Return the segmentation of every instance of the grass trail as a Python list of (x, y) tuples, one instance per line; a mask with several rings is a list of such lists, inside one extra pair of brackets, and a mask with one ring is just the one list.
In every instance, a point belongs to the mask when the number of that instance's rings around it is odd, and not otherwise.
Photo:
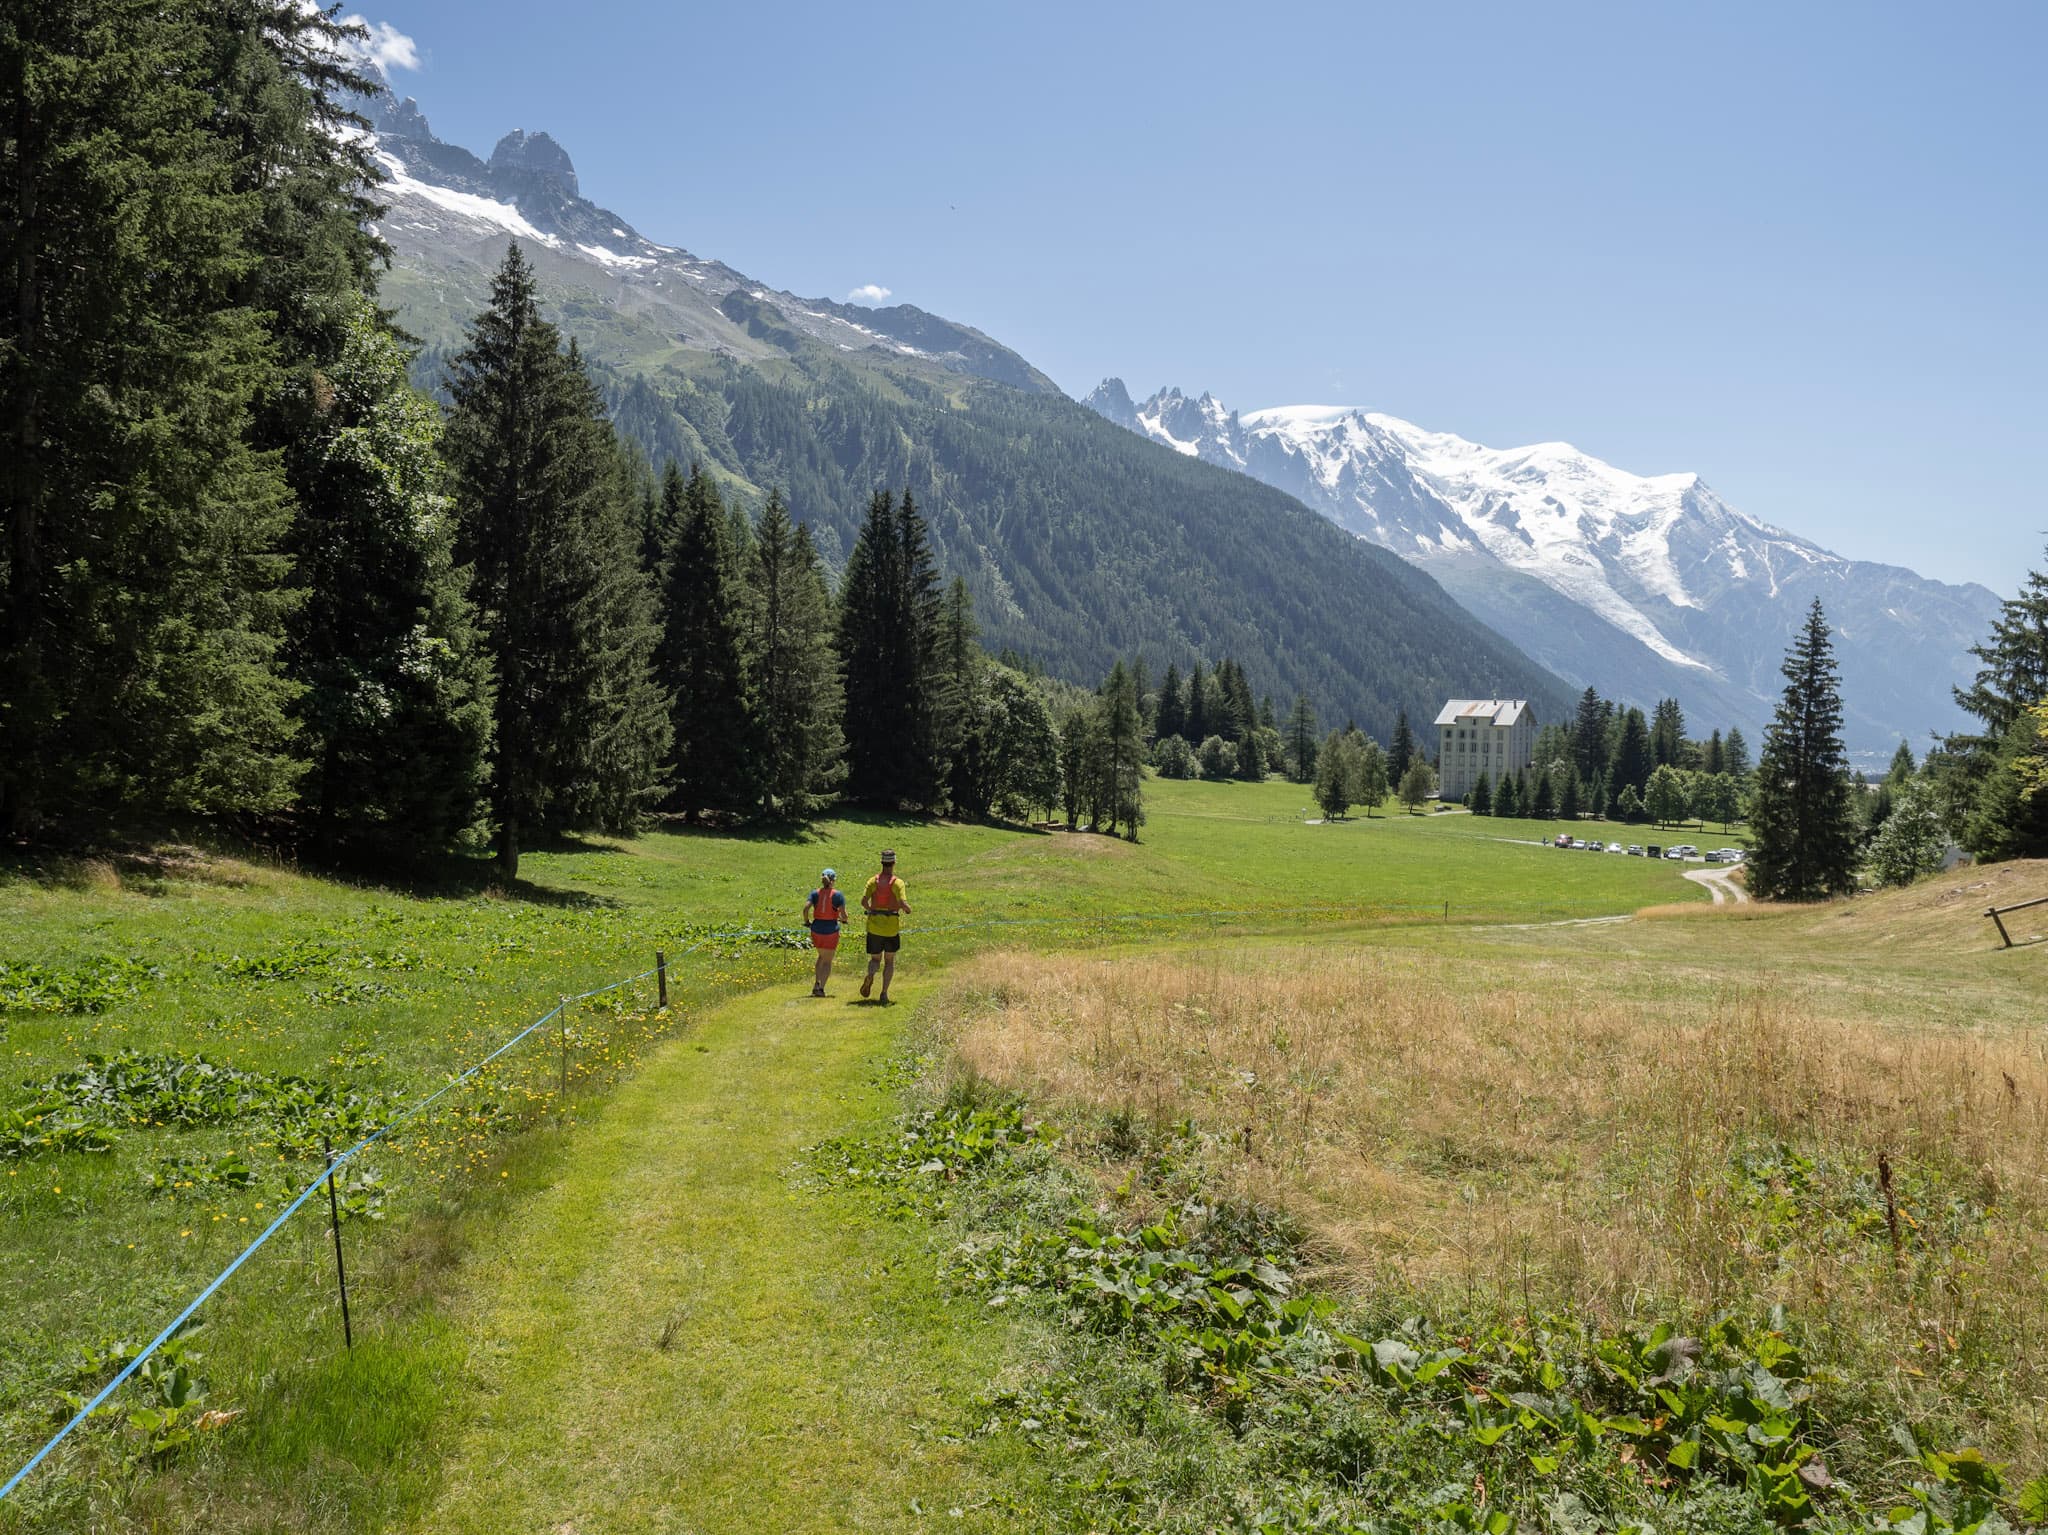
[(475, 1405), (454, 1437), (439, 1496), (411, 1528), (447, 1535), (473, 1531), (656, 1532), (917, 1528), (928, 1518), (952, 1530), (990, 1528), (965, 1452), (937, 1440), (957, 1425), (959, 1404), (998, 1370), (1007, 1336), (972, 1303), (936, 1296), (921, 1227), (884, 1222), (789, 1176), (803, 1148), (827, 1136), (876, 1133), (899, 1107), (881, 1077), (902, 1011), (851, 1005), (855, 984), (838, 978), (826, 1003), (781, 988), (718, 1008), (654, 1055), (583, 1138), (558, 1181), (512, 1215), (504, 1235), (464, 1278), (455, 1320), (470, 1349), (465, 1395)]

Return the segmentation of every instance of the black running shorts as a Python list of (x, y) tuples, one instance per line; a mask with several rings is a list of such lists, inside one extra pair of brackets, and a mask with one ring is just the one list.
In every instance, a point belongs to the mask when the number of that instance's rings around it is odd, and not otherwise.
[(868, 932), (866, 936), (866, 952), (870, 955), (900, 952), (900, 935), (883, 936)]

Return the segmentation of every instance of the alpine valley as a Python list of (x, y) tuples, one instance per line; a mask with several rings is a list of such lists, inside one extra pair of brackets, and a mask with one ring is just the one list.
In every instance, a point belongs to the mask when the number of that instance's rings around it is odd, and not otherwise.
[(988, 650), (1011, 649), (1065, 680), (1094, 682), (1117, 656), (1142, 654), (1153, 667), (1233, 656), (1283, 713), (1299, 690), (1331, 726), (1351, 719), (1385, 739), (1403, 708), (1414, 721), (1432, 717), (1443, 698), (1489, 687), (1531, 698), (1544, 718), (1560, 718), (1572, 701), (1564, 683), (1468, 614), (1429, 574), (1383, 549), (1351, 537), (1289, 495), (1125, 432), (1068, 397), (1022, 357), (973, 329), (908, 306), (865, 308), (780, 292), (721, 263), (651, 239), (582, 197), (570, 157), (546, 133), (508, 133), (487, 160), (436, 138), (417, 104), (382, 93), (364, 103), (387, 179), (379, 228), (394, 253), (381, 298), (423, 346), (415, 367), (421, 386), (436, 389), (512, 240), (536, 267), (548, 316), (576, 341), (619, 425), (655, 462), (704, 463), (752, 506), (779, 486), (831, 565), (841, 562), (874, 489), (908, 486), (925, 513), (943, 574), (966, 579)]
[(1975, 672), (1968, 650), (1989, 630), (2000, 600), (1982, 585), (1946, 585), (1898, 567), (1848, 559), (1729, 507), (1696, 473), (1635, 476), (1562, 442), (1495, 450), (1386, 415), (1348, 407), (1294, 406), (1238, 413), (1210, 397), (1166, 389), (1135, 404), (1120, 379), (1108, 379), (1086, 401), (1100, 414), (1187, 457), (1234, 469), (1295, 496), (1363, 540), (1392, 550), (1426, 568), (1472, 613), (1567, 680), (1630, 700), (1675, 696), (1691, 717), (1754, 726), (1769, 718), (1787, 644), (1817, 595), (1833, 627), (1843, 678), (1846, 744), (1860, 757), (1882, 758), (1900, 742), (1964, 724), (1951, 692)]
[(1950, 693), (1999, 606), (1992, 592), (1841, 557), (1734, 510), (1692, 473), (1639, 478), (1561, 443), (1498, 451), (1353, 408), (1295, 406), (1243, 414), (1167, 389), (1139, 405), (1114, 378), (1078, 404), (1024, 358), (978, 330), (907, 305), (868, 307), (782, 292), (714, 260), (651, 239), (582, 196), (571, 157), (547, 133), (507, 133), (487, 160), (436, 138), (418, 104), (382, 92), (363, 103), (386, 174), (380, 230), (394, 253), (381, 293), (401, 324), (421, 341), (419, 382), (435, 389), (511, 240), (538, 268), (550, 317), (578, 342), (620, 426), (654, 461), (703, 462), (753, 505), (776, 485), (836, 566), (871, 490), (908, 485), (926, 512), (944, 573), (966, 579), (990, 650), (1011, 649), (1072, 680), (1097, 678), (1115, 655), (1144, 654), (1153, 665), (1233, 655), (1281, 708), (1300, 690), (1330, 725), (1350, 718), (1385, 738), (1399, 709), (1427, 720), (1446, 696), (1528, 696), (1542, 719), (1560, 719), (1583, 685), (1643, 707), (1669, 695), (1699, 724), (1760, 730), (1780, 685), (1776, 668), (1811, 598), (1819, 594), (1837, 631), (1851, 752), (1869, 758), (1960, 721)]

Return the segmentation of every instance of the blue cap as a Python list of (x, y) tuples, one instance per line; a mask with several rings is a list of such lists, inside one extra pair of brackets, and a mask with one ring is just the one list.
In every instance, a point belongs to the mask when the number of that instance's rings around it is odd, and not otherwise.
[(836, 879), (836, 871), (828, 867), (822, 870), (821, 876), (822, 880), (831, 881)]

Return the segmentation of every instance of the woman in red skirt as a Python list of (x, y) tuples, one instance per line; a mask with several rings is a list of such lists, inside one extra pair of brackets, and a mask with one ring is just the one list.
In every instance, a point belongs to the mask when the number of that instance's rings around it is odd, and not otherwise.
[(821, 872), (821, 886), (809, 893), (802, 918), (808, 924), (813, 946), (817, 953), (812, 997), (824, 997), (846, 910), (846, 898), (836, 888), (836, 871), (828, 867)]

